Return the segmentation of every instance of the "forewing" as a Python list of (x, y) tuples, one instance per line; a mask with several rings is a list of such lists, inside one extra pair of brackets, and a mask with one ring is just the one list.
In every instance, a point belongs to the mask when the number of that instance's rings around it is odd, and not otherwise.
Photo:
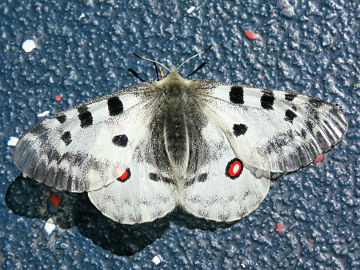
[(197, 160), (197, 164), (191, 164), (198, 168), (194, 174), (189, 176), (186, 180), (181, 193), (180, 204), (186, 211), (198, 217), (219, 221), (232, 221), (240, 219), (256, 209), (265, 197), (269, 189), (270, 183), (270, 172), (256, 169), (250, 167), (238, 157), (231, 147), (224, 133), (210, 120), (202, 131), (202, 139), (204, 143), (204, 147), (199, 149), (202, 153), (198, 153), (197, 155), (204, 158)]
[(343, 115), (335, 106), (316, 98), (274, 90), (255, 88), (237, 85), (222, 85), (208, 83), (206, 91), (199, 102), (204, 114), (215, 122), (225, 134), (237, 156), (247, 164), (257, 168), (274, 172), (287, 172), (295, 170), (310, 163), (317, 157), (329, 150), (340, 141), (347, 128), (347, 123)]
[(58, 189), (79, 192), (95, 190), (109, 184), (117, 179), (128, 166), (134, 150), (149, 132), (147, 124), (150, 120), (152, 113), (150, 109), (156, 100), (148, 86), (144, 84), (135, 88), (105, 96), (80, 105), (45, 120), (33, 128), (21, 138), (15, 148), (14, 161), (21, 171), (29, 177)]

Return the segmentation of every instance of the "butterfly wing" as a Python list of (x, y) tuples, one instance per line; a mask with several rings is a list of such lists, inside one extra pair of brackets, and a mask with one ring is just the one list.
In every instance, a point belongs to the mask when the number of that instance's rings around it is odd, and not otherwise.
[(287, 172), (295, 170), (310, 163), (317, 157), (329, 150), (340, 141), (347, 128), (347, 123), (342, 113), (334, 106), (322, 100), (316, 98), (274, 90), (256, 88), (238, 85), (224, 85), (208, 81), (202, 80), (201, 84), (206, 86), (207, 90), (199, 102), (204, 113), (208, 118), (213, 120), (218, 127), (223, 131), (237, 156), (247, 164), (263, 170), (275, 172)]
[(80, 192), (98, 189), (109, 184), (124, 174), (136, 147), (147, 137), (149, 132), (147, 124), (152, 114), (150, 110), (156, 99), (147, 84), (142, 84), (137, 87), (102, 97), (80, 105), (45, 120), (33, 128), (21, 138), (15, 148), (14, 161), (21, 171), (31, 178), (61, 190)]
[(151, 134), (148, 134), (149, 137), (141, 142), (135, 149), (125, 175), (123, 177), (100, 189), (88, 192), (88, 195), (92, 203), (106, 216), (114, 220), (123, 224), (131, 224), (149, 222), (164, 216), (175, 208), (176, 204), (176, 193), (177, 187), (173, 177), (169, 171), (161, 170), (158, 164), (151, 141)]
[(250, 167), (237, 156), (222, 130), (221, 130), (213, 123), (209, 121), (202, 131), (202, 139), (204, 144), (197, 156), (205, 158), (197, 159), (196, 164), (190, 165), (197, 168), (191, 176), (186, 180), (179, 200), (182, 207), (188, 212), (196, 216), (217, 221), (232, 221), (237, 220), (245, 216), (258, 207), (265, 197), (269, 189), (270, 183), (270, 172), (256, 169)]

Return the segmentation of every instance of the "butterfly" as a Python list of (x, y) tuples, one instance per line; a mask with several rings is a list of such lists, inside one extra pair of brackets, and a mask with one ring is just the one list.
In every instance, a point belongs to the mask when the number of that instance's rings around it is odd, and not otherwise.
[(211, 220), (228, 222), (238, 220), (256, 209), (266, 196), (273, 174), (291, 172), (309, 164), (317, 157), (328, 151), (340, 141), (347, 129), (347, 123), (344, 116), (337, 107), (315, 97), (281, 91), (202, 79), (189, 80), (181, 76), (178, 70), (185, 62), (207, 50), (211, 46), (185, 61), (177, 68), (171, 67), (166, 77), (160, 67), (168, 68), (160, 63), (144, 57), (140, 58), (154, 62), (161, 72), (161, 81), (145, 82), (89, 101), (50, 117), (29, 130), (18, 142), (14, 151), (14, 162), (25, 175), (54, 188), (72, 192), (87, 192), (90, 200), (104, 215), (113, 220), (125, 224), (145, 223), (163, 217), (178, 207), (195, 216)]

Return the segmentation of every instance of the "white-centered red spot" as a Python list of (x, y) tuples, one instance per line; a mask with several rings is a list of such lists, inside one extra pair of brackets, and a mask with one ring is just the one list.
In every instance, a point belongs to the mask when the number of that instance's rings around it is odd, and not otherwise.
[(129, 179), (131, 174), (130, 171), (130, 170), (128, 167), (117, 179), (124, 182), (125, 181)]
[(238, 159), (236, 158), (232, 160), (227, 164), (226, 171), (226, 175), (232, 179), (234, 179), (238, 177), (241, 173), (243, 169), (243, 165), (241, 161)]

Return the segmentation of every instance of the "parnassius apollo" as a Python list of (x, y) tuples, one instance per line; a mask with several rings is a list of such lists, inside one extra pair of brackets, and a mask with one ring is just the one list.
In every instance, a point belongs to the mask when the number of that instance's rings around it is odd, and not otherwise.
[(171, 68), (167, 76), (158, 81), (142, 83), (84, 103), (49, 118), (34, 127), (21, 138), (15, 148), (14, 159), (17, 166), (29, 177), (57, 189), (75, 192), (87, 192), (91, 201), (105, 216), (124, 224), (149, 222), (166, 215), (178, 206), (195, 216), (217, 221), (231, 221), (238, 220), (257, 208), (268, 192), (272, 173), (293, 171), (308, 164), (338, 143), (347, 129), (347, 123), (342, 113), (334, 106), (320, 99), (299, 94), (203, 79), (187, 80), (180, 76), (176, 68)]

